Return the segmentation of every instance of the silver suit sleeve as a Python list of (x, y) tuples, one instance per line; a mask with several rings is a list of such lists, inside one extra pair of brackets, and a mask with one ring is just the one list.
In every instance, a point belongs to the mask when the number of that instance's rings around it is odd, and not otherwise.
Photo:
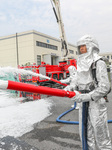
[(107, 68), (105, 62), (103, 60), (99, 60), (97, 63), (96, 68), (96, 76), (98, 83), (99, 84), (95, 86), (97, 86), (94, 91), (91, 92), (91, 96), (93, 99), (93, 100), (97, 101), (98, 100), (107, 94), (110, 88), (110, 83), (108, 77)]

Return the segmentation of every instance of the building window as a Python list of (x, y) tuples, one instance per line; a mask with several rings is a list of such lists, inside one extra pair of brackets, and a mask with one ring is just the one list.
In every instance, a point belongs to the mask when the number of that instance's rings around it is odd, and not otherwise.
[(51, 49), (56, 50), (58, 50), (58, 47), (54, 45), (48, 44), (42, 42), (36, 41), (36, 46), (38, 46)]
[(112, 56), (111, 54), (111, 58), (112, 60)]
[(41, 65), (41, 55), (37, 55), (37, 65)]
[(109, 59), (109, 56), (106, 57)]
[(73, 54), (74, 54), (74, 51), (73, 50), (69, 50), (70, 53)]

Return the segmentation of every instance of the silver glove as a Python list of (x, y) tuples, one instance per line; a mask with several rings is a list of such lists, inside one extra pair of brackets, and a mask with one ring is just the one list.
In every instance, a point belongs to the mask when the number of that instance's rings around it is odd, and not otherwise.
[(65, 83), (65, 81), (64, 80), (60, 80), (61, 83)]
[(86, 94), (81, 94), (77, 91), (73, 91), (76, 93), (76, 96), (72, 97), (71, 100), (72, 100), (79, 103), (83, 102), (87, 102), (91, 100), (92, 100), (91, 97), (92, 96), (88, 93)]
[(67, 91), (71, 91), (71, 86), (69, 85), (65, 87), (64, 90)]

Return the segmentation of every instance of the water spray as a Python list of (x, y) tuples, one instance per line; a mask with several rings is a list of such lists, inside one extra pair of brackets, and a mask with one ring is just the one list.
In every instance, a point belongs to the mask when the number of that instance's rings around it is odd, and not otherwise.
[(56, 83), (60, 84), (64, 86), (67, 86), (67, 84), (62, 83), (59, 81), (57, 81), (57, 80), (44, 75), (33, 72), (33, 71), (21, 69), (10, 67), (3, 67), (5, 68), (0, 67), (0, 73), (1, 71), (0, 75), (5, 76), (7, 72), (8, 73), (12, 73), (13, 75), (17, 74), (26, 75), (30, 75), (42, 78), (50, 80)]

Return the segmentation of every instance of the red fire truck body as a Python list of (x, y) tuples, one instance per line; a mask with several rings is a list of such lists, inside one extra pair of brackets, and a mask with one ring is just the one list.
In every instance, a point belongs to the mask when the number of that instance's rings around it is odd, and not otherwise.
[[(22, 66), (18, 68), (22, 69), (29, 70), (34, 72), (40, 74), (47, 76), (51, 78), (53, 78), (57, 80), (65, 79), (70, 76), (69, 75), (68, 67), (72, 65), (76, 67), (77, 69), (76, 64), (76, 60), (74, 59), (69, 59), (71, 60), (63, 61), (59, 62), (59, 65), (49, 65), (44, 62), (41, 62), (41, 65), (36, 66), (38, 65)], [(24, 74), (20, 75), (19, 74), (19, 78), (20, 82), (26, 82), (26, 83), (30, 82), (32, 84), (37, 84), (35, 85), (40, 84), (38, 85), (53, 87), (53, 86), (57, 88), (60, 88), (60, 85), (57, 85), (57, 86), (47, 79), (43, 79), (38, 76), (26, 75), (22, 75)], [(37, 93), (20, 92), (20, 96), (25, 97), (30, 100), (36, 100), (41, 99), (41, 95)]]
[[(47, 76), (51, 78), (53, 78), (57, 80), (65, 79), (70, 76), (69, 75), (68, 67), (72, 65), (76, 67), (76, 60), (74, 59), (69, 59), (71, 60), (63, 61), (59, 62), (59, 65), (49, 65), (44, 62), (41, 62), (41, 65), (36, 66), (36, 65), (29, 66), (25, 66), (19, 67), (21, 69), (30, 70), (36, 73), (41, 74)], [(38, 76), (25, 75), (25, 76), (23, 75), (19, 77), (20, 81), (23, 81), (24, 79), (24, 82), (44, 82), (49, 80), (47, 79), (43, 79)]]

